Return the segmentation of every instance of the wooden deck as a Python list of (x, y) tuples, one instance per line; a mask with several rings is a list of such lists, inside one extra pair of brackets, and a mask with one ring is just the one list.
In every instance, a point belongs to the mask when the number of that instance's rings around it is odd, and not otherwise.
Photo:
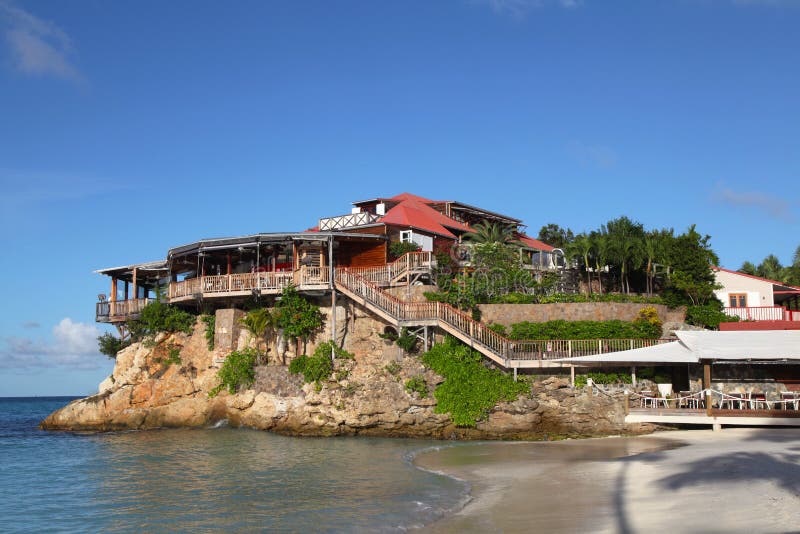
[(707, 414), (705, 409), (667, 408), (631, 408), (625, 419), (625, 423), (654, 423), (692, 425), (706, 425), (716, 427), (723, 425), (730, 426), (787, 426), (800, 427), (800, 410), (761, 410), (711, 409), (711, 415)]

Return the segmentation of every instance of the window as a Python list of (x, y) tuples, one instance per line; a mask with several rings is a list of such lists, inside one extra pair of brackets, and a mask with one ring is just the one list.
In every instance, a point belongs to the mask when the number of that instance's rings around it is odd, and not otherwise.
[(413, 242), (413, 231), (409, 230), (405, 231), (401, 231), (400, 234), (400, 242), (409, 242), (407, 243)]
[(729, 294), (729, 306), (736, 308), (742, 308), (747, 307), (747, 295), (744, 293), (737, 293), (733, 294)]

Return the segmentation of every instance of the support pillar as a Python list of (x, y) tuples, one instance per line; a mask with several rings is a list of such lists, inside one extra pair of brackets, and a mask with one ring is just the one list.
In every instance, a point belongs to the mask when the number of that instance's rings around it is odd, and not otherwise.
[(334, 346), (336, 343), (336, 291), (334, 278), (333, 255), (333, 236), (329, 236), (328, 251), (329, 282), (331, 290), (331, 340), (332, 344), (331, 351), (331, 359), (335, 361), (335, 351)]
[(137, 268), (134, 267), (132, 275), (132, 295), (133, 299), (138, 299), (138, 293)]
[(703, 364), (703, 388), (705, 392), (706, 415), (710, 417), (712, 415), (711, 411), (712, 399), (710, 392), (711, 382), (711, 365), (709, 361), (705, 361)]
[(570, 365), (570, 383), (571, 387), (575, 388), (575, 369), (574, 365)]
[(632, 366), (631, 368), (631, 372), (632, 386), (635, 387), (637, 386), (636, 367), (637, 366)]

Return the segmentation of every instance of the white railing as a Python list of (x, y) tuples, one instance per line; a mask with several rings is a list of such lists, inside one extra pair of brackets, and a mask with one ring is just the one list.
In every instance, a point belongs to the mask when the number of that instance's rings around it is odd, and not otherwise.
[(743, 321), (779, 321), (784, 320), (786, 310), (781, 306), (764, 306), (762, 307), (725, 307), (723, 310), (726, 315), (733, 317), (737, 317)]
[(376, 222), (380, 216), (366, 212), (361, 212), (357, 213), (349, 214), (319, 219), (319, 231), (329, 231), (366, 225)]

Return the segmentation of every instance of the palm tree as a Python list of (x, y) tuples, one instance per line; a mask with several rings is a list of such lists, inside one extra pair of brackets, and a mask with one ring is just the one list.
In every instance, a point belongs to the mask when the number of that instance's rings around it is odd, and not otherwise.
[(632, 221), (627, 216), (622, 216), (607, 223), (606, 227), (611, 241), (611, 258), (620, 268), (620, 280), (621, 290), (630, 294), (629, 271), (637, 268), (641, 265), (643, 258), (643, 250), (642, 239), (644, 235), (643, 225)]
[(601, 269), (606, 267), (610, 251), (610, 242), (605, 226), (601, 226), (600, 232), (592, 232), (590, 235), (590, 240), (592, 244), (593, 255), (595, 262), (595, 268), (599, 285), (599, 290), (602, 295), (603, 289), (601, 273)]
[(756, 270), (758, 276), (759, 276), (773, 280), (778, 280), (781, 276), (783, 268), (778, 258), (774, 254), (770, 254), (759, 264)]
[(593, 244), (589, 236), (585, 233), (581, 233), (575, 237), (567, 246), (566, 252), (572, 257), (578, 257), (582, 259), (587, 279), (587, 294), (591, 293), (590, 262), (589, 257), (592, 251)]
[(660, 254), (660, 250), (662, 245), (661, 241), (657, 232), (653, 231), (648, 233), (645, 237), (643, 243), (643, 249), (646, 261), (647, 294), (652, 296), (654, 283), (654, 266), (656, 259)]
[(517, 241), (515, 235), (515, 228), (510, 225), (505, 225), (498, 223), (483, 221), (473, 226), (473, 232), (465, 234), (462, 239), (469, 242), (477, 244), (481, 244), (498, 243), (504, 245), (515, 244)]

